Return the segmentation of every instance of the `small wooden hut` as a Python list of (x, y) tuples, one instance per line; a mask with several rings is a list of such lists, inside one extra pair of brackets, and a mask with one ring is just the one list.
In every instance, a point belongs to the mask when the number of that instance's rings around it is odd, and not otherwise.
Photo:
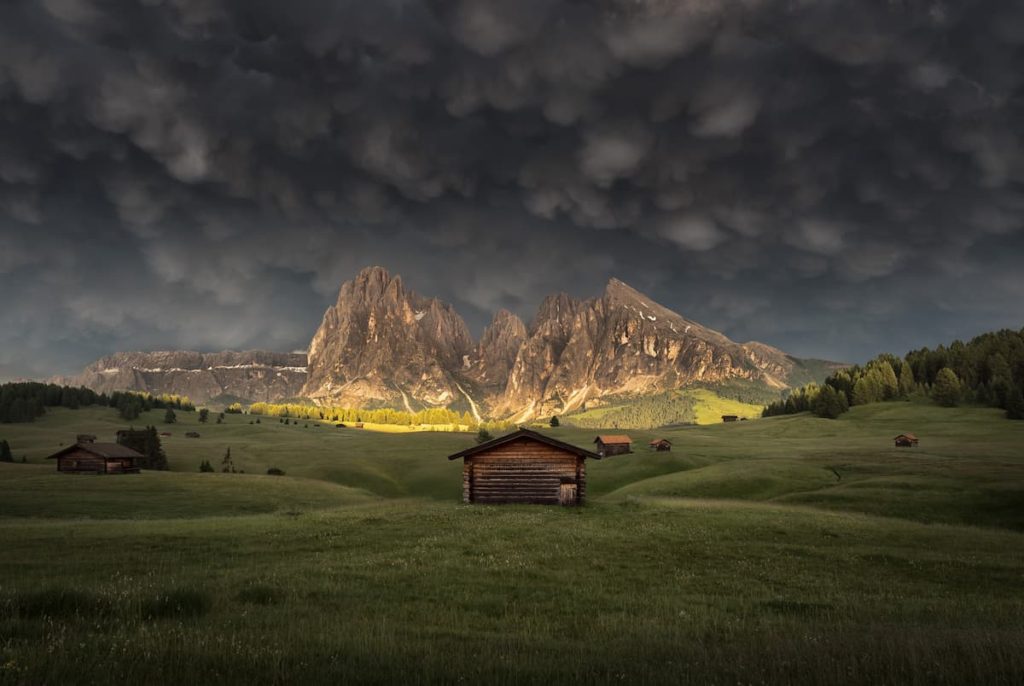
[(649, 442), (650, 449), (655, 451), (662, 452), (671, 451), (672, 445), (668, 439), (662, 438), (654, 439)]
[(584, 503), (586, 485), (585, 458), (600, 459), (600, 455), (527, 429), (520, 430), (488, 441), (449, 456), (450, 460), (463, 458), (463, 502), (489, 504), (523, 503), (528, 504), (576, 505)]
[(727, 423), (731, 422), (735, 422), (739, 420), (739, 417), (736, 415), (722, 415), (722, 421)]
[(594, 440), (596, 447), (595, 452), (602, 457), (620, 454), (632, 453), (631, 447), (632, 441), (630, 437), (626, 435), (599, 435)]
[(140, 471), (139, 462), (144, 456), (132, 449), (116, 443), (98, 443), (88, 440), (75, 443), (48, 457), (47, 459), (57, 459), (57, 472), (88, 474), (117, 474), (136, 473)]
[(912, 433), (899, 434), (894, 439), (895, 447), (916, 447), (920, 440)]

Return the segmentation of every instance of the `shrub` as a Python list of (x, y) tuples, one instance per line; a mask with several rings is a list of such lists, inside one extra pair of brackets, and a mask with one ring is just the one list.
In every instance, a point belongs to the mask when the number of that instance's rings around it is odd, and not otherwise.
[(199, 471), (205, 473), (210, 473), (216, 471), (212, 465), (208, 460), (203, 460), (200, 466)]
[(267, 475), (279, 476), (283, 476), (286, 474), (284, 470), (276, 467), (271, 467), (267, 469)]

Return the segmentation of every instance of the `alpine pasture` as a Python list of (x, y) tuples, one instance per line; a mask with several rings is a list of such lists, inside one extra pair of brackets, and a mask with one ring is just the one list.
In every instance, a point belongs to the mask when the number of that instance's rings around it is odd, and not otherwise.
[[(137, 420), (173, 434), (162, 439), (173, 471), (102, 477), (62, 475), (42, 459), (85, 432), (109, 441), (124, 424), (111, 409), (52, 410), (36, 423), (0, 426), (18, 462), (0, 467), (0, 684), (78, 683), (553, 683), (1017, 683), (1024, 670), (1024, 423), (1005, 420), (997, 410), (891, 402), (856, 407), (836, 421), (798, 415), (736, 423), (630, 432), (636, 453), (588, 463), (588, 502), (583, 508), (461, 505), (461, 465), (445, 456), (473, 444), (473, 434), (445, 432), (389, 433), (348, 428), (238, 415), (200, 425), (195, 413), (179, 412), (177, 424), (163, 425), (158, 410)], [(596, 431), (564, 426), (543, 432), (588, 447)], [(922, 439), (918, 448), (894, 449), (891, 437), (910, 430)], [(674, 442), (669, 453), (649, 452), (645, 444), (658, 436)], [(218, 471), (229, 446), (237, 474)], [(199, 474), (204, 459), (218, 470)], [(272, 466), (288, 475), (266, 476)]]

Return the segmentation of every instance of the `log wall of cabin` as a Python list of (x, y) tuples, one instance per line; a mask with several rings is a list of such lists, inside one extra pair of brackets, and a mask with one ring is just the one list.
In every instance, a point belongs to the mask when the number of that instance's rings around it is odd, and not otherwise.
[(137, 473), (139, 470), (135, 464), (135, 460), (130, 458), (108, 458), (106, 465), (106, 472), (111, 474), (120, 473)]
[(105, 473), (105, 459), (102, 457), (84, 450), (75, 450), (57, 458), (58, 464), (58, 471), (63, 472), (80, 472), (101, 473)]
[(463, 472), (463, 498), (465, 502), (486, 503), (517, 503), (558, 504), (560, 486), (564, 478), (577, 484), (577, 501), (582, 502), (585, 492), (585, 468), (583, 458), (544, 444), (532, 441), (516, 441), (470, 457), (465, 460)]

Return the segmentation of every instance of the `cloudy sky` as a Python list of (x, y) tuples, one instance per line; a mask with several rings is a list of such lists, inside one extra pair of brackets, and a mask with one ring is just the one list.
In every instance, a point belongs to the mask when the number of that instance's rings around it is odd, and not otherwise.
[(1024, 4), (1018, 1), (618, 0), (6, 0), (0, 3), (0, 379), (70, 372), (115, 349), (304, 349), (341, 283), (367, 264), (383, 264), (419, 292), (452, 302), (477, 333), (500, 306), (530, 318), (543, 294), (559, 290), (590, 297), (615, 275), (677, 311), (741, 340), (759, 339), (800, 355), (855, 361), (1024, 322)]

